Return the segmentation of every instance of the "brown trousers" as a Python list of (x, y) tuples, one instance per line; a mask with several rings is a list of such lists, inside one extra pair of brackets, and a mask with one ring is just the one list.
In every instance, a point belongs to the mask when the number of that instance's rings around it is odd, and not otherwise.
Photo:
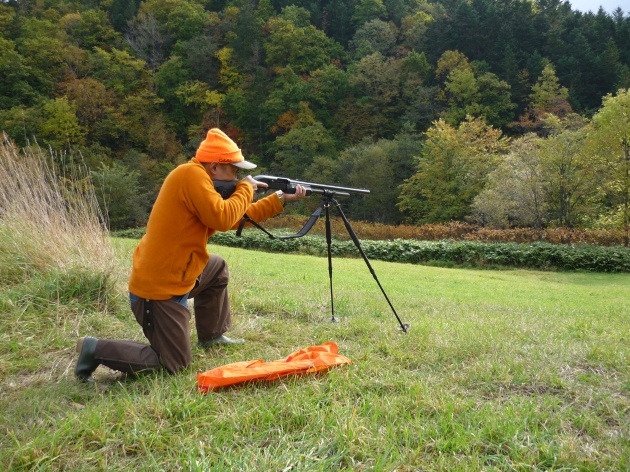
[[(94, 357), (102, 364), (112, 369), (127, 373), (135, 373), (164, 367), (171, 373), (176, 373), (190, 365), (192, 358), (189, 323), (191, 318), (189, 310), (174, 300), (150, 300), (140, 299), (133, 304), (132, 310), (150, 345), (131, 341), (117, 340), (98, 340)], [(227, 288), (229, 277), (227, 265), (224, 259), (213, 254), (198, 279), (195, 287), (188, 296), (194, 299), (195, 320), (199, 342), (207, 341), (220, 336), (231, 327), (231, 315)]]

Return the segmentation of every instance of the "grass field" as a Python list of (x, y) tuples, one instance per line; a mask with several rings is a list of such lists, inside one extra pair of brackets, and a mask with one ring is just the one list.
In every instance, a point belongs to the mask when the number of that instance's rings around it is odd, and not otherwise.
[[(324, 258), (273, 254), (212, 246), (208, 248), (226, 257), (231, 269), (230, 295), (234, 314), (233, 336), (246, 338), (245, 346), (193, 350), (193, 366), (177, 377), (159, 373), (131, 380), (99, 367), (94, 385), (79, 384), (73, 377), (76, 338), (80, 335), (143, 340), (125, 300), (124, 287), (134, 241), (114, 240), (121, 273), (119, 287), (107, 300), (98, 297), (99, 281), (73, 276), (32, 280), (25, 285), (0, 285), (0, 468), (4, 470), (257, 470), (265, 471), (356, 470), (410, 471), (415, 470), (630, 470), (630, 274), (607, 274), (460, 270), (376, 262), (371, 263), (403, 321), (412, 325), (407, 335), (403, 333), (362, 259), (333, 259), (335, 306), (340, 323), (331, 323), (327, 262)], [(253, 359), (277, 360), (300, 348), (333, 340), (354, 363), (322, 374), (233, 387), (203, 395), (197, 392), (195, 374), (230, 362)]]

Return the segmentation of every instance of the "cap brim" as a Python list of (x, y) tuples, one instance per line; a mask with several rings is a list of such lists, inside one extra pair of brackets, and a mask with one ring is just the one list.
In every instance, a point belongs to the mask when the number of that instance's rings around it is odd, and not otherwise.
[(244, 161), (234, 162), (231, 163), (232, 165), (242, 169), (246, 169), (248, 170), (253, 169), (257, 167), (257, 165), (247, 161), (243, 160)]

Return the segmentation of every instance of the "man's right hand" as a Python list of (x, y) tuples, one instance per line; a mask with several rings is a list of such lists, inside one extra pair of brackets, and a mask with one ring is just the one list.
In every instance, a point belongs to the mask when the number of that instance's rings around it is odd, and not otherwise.
[(245, 182), (252, 186), (254, 191), (256, 191), (259, 189), (264, 189), (268, 187), (268, 184), (261, 182), (257, 181), (250, 175), (249, 175), (244, 178), (240, 181)]

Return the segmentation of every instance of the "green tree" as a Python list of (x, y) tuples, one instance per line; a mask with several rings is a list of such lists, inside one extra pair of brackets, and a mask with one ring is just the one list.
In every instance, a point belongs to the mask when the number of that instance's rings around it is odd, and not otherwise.
[(71, 13), (64, 16), (60, 21), (60, 25), (64, 28), (70, 39), (76, 43), (80, 48), (90, 50), (94, 47), (106, 48), (107, 47), (121, 47), (121, 35), (115, 31), (111, 24), (105, 11), (98, 9), (90, 9), (79, 13)]
[(356, 4), (358, 0), (330, 0), (324, 8), (323, 14), (325, 19), (322, 23), (322, 30), (330, 37), (340, 44), (346, 46), (355, 33), (355, 27), (352, 21), (352, 17), (354, 13)]
[(308, 27), (311, 23), (311, 13), (305, 8), (294, 5), (290, 5), (283, 8), (279, 17), (291, 22), (297, 27)]
[(79, 123), (76, 113), (75, 107), (71, 105), (66, 97), (54, 99), (44, 104), (42, 108), (42, 120), (39, 126), (38, 136), (42, 138), (42, 143), (50, 146), (56, 150), (66, 150), (72, 147), (83, 144), (85, 136), (85, 129)]
[(501, 132), (489, 126), (480, 118), (469, 117), (456, 128), (439, 119), (426, 133), (427, 138), (418, 162), (418, 172), (402, 184), (398, 206), (410, 222), (417, 223), (445, 222), (451, 220), (460, 220), (472, 213), (471, 206), (474, 199), (485, 187), (487, 175), (497, 166), (507, 149), (507, 140), (501, 136)]
[(331, 134), (325, 129), (321, 123), (315, 120), (313, 114), (304, 102), (292, 128), (285, 134), (276, 138), (274, 143), (275, 159), (271, 170), (293, 178), (303, 178), (305, 172), (312, 163), (316, 156), (329, 156), (335, 153), (336, 149), (335, 142)]
[(281, 68), (289, 66), (299, 74), (306, 73), (325, 67), (332, 59), (341, 57), (343, 50), (337, 43), (327, 37), (324, 32), (310, 25), (306, 27), (297, 27), (290, 21), (283, 19), (277, 18), (268, 21), (269, 36), (265, 39), (263, 46), (267, 55), (268, 66)]
[(110, 166), (102, 165), (100, 169), (91, 173), (97, 199), (102, 210), (112, 230), (122, 229), (143, 224), (147, 221), (149, 203), (147, 195), (140, 192), (139, 172), (130, 170), (122, 164), (114, 163)]
[(68, 38), (64, 30), (52, 21), (27, 17), (20, 17), (18, 21), (20, 25), (20, 35), (15, 41), (16, 52), (24, 59), (24, 66), (28, 67), (31, 75), (30, 82), (37, 92), (48, 97), (52, 96), (55, 84), (64, 80), (69, 71), (65, 55), (68, 51)]
[(615, 223), (625, 231), (625, 245), (628, 246), (630, 239), (630, 90), (622, 89), (615, 95), (610, 94), (603, 98), (603, 106), (593, 118), (595, 129), (594, 133), (590, 136), (590, 147), (597, 156), (607, 174), (607, 180), (602, 189), (605, 198), (610, 201), (608, 220)]
[(0, 37), (0, 109), (8, 109), (20, 105), (29, 106), (35, 103), (39, 97), (38, 93), (35, 89), (36, 84), (32, 84), (31, 69), (27, 64), (27, 62), (15, 49), (15, 43)]
[(365, 23), (357, 29), (353, 39), (350, 43), (350, 47), (354, 50), (355, 57), (359, 59), (368, 55), (378, 52), (386, 56), (392, 52), (396, 44), (397, 36), (397, 29), (393, 23), (387, 23), (379, 19), (375, 19)]
[(341, 133), (336, 118), (340, 116), (343, 110), (343, 104), (350, 92), (348, 73), (344, 70), (331, 64), (323, 68), (312, 72), (309, 79), (309, 94), (307, 100), (317, 119), (323, 123), (326, 128), (340, 137)]
[(186, 0), (146, 0), (140, 4), (138, 15), (144, 14), (155, 17), (160, 29), (170, 41), (175, 42), (181, 40), (188, 40), (203, 33), (205, 27), (210, 25), (211, 16), (204, 9), (203, 5), (194, 1)]
[(434, 21), (433, 16), (426, 12), (422, 11), (418, 11), (413, 14), (405, 17), (402, 19), (400, 31), (401, 33), (403, 45), (411, 49), (414, 49), (419, 51), (424, 49), (426, 37), (429, 25)]
[(352, 15), (352, 19), (355, 25), (360, 26), (375, 19), (382, 19), (386, 18), (387, 12), (386, 8), (382, 0), (359, 0), (354, 9), (354, 14)]
[(543, 141), (540, 149), (546, 180), (546, 197), (548, 204), (550, 222), (558, 226), (567, 227), (573, 227), (581, 223), (589, 212), (589, 205), (592, 201), (593, 193), (600, 183), (597, 178), (598, 174), (595, 170), (594, 161), (585, 153), (585, 141), (588, 130), (584, 128), (584, 121), (576, 115), (574, 120), (560, 120), (552, 115), (544, 121), (546, 127), (550, 129), (548, 138)]
[(391, 138), (401, 128), (400, 117), (401, 105), (400, 100), (401, 88), (401, 61), (393, 58), (387, 58), (378, 52), (363, 58), (349, 69), (349, 83), (352, 88), (354, 99), (347, 102), (340, 112), (344, 115), (338, 120), (351, 142), (358, 142), (364, 137), (369, 136), (373, 139), (382, 138)]
[(456, 125), (467, 116), (484, 117), (485, 121), (495, 127), (503, 127), (513, 120), (512, 112), (516, 107), (510, 100), (510, 86), (491, 72), (476, 74), (472, 65), (468, 62), (467, 58), (456, 51), (447, 51), (438, 62), (436, 73), (439, 79), (446, 74), (443, 85), (439, 93), (440, 100), (446, 103), (447, 109), (441, 114), (445, 121), (452, 125)]
[(568, 89), (561, 86), (553, 65), (548, 63), (544, 68), (536, 83), (532, 87), (532, 91), (529, 97), (529, 103), (524, 113), (517, 122), (510, 124), (513, 128), (521, 132), (535, 132), (544, 135), (546, 131), (544, 121), (548, 115), (554, 115), (562, 119), (572, 113), (572, 109), (567, 99), (569, 94)]
[(558, 106), (563, 106), (568, 97), (568, 89), (560, 85), (554, 66), (548, 63), (543, 70), (542, 75), (538, 78), (536, 83), (532, 87), (532, 92), (530, 95), (530, 106), (538, 116), (543, 112), (550, 113), (554, 113)]

